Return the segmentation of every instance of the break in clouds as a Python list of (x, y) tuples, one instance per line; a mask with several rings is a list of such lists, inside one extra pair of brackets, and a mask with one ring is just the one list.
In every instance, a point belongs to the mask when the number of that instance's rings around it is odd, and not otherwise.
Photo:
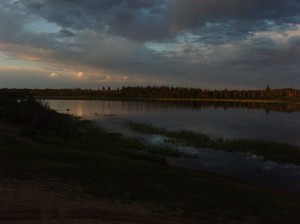
[[(49, 79), (55, 84), (76, 85), (80, 87), (96, 87), (95, 83), (108, 84), (113, 86), (130, 85), (180, 85), (207, 88), (263, 88), (268, 84), (272, 87), (300, 87), (300, 0), (294, 0), (167, 0), (22, 0), (1, 0), (0, 5), (0, 51), (13, 65), (13, 59), (25, 66), (26, 62), (42, 73), (48, 75), (41, 81), (49, 84)], [(0, 78), (6, 71), (0, 56)], [(11, 74), (12, 79), (18, 80), (21, 75), (19, 70), (15, 75)], [(21, 79), (26, 79), (26, 71)]]

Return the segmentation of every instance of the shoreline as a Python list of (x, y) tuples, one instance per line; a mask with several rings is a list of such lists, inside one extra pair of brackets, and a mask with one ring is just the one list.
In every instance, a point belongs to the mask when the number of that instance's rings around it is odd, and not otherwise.
[[(65, 221), (80, 219), (86, 223), (90, 223), (82, 218), (97, 221), (119, 222), (142, 223), (150, 219), (150, 223), (177, 223), (172, 220), (179, 220), (179, 223), (196, 223), (200, 222), (209, 223), (287, 223), (296, 224), (299, 219), (300, 197), (294, 194), (258, 186), (238, 179), (212, 173), (195, 171), (173, 167), (166, 164), (166, 157), (162, 155), (147, 153), (147, 146), (133, 139), (123, 138), (120, 134), (107, 132), (90, 122), (81, 120), (67, 114), (58, 113), (35, 101), (9, 101), (3, 100), (0, 109), (3, 115), (0, 125), (0, 168), (2, 203), (0, 221), (27, 221), (31, 223), (31, 216), (39, 223), (46, 217), (46, 221), (51, 220)], [(96, 216), (92, 213), (87, 212), (91, 207), (100, 216)], [(140, 219), (134, 219), (137, 215)]]
[(107, 101), (147, 101), (168, 102), (166, 101), (175, 102), (220, 102), (227, 103), (225, 102), (232, 103), (248, 103), (269, 104), (275, 104), (296, 105), (300, 105), (300, 101), (292, 101), (276, 99), (272, 100), (266, 99), (253, 99), (255, 100), (249, 99), (204, 99), (182, 98), (148, 98), (116, 97), (105, 97), (81, 96), (34, 96), (35, 99), (40, 100), (86, 100)]

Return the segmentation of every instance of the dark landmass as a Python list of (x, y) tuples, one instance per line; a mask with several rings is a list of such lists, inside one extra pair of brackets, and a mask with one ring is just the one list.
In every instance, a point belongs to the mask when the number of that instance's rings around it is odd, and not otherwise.
[(147, 145), (132, 139), (126, 139), (118, 134), (106, 132), (89, 121), (84, 121), (72, 116), (58, 113), (44, 105), (30, 98), (24, 100), (0, 97), (0, 161), (1, 191), (0, 222), (8, 221), (16, 223), (43, 223), (55, 220), (54, 222), (79, 223), (199, 223), (298, 223), (299, 219), (300, 199), (299, 195), (259, 187), (236, 179), (204, 172), (198, 172), (177, 168), (169, 167), (164, 156), (147, 150)]
[(195, 88), (173, 87), (162, 86), (160, 87), (122, 87), (121, 89), (111, 90), (110, 87), (96, 90), (88, 89), (78, 89), (80, 88), (71, 89), (0, 89), (0, 95), (13, 95), (18, 96), (30, 95), (44, 97), (86, 97), (105, 98), (128, 99), (132, 98), (137, 99), (191, 99), (214, 100), (268, 100), (279, 101), (300, 102), (300, 90), (291, 88), (277, 89), (271, 89), (268, 87), (264, 90), (208, 90)]
[(114, 90), (102, 88), (97, 90), (85, 89), (9, 89), (5, 88), (0, 90), (0, 95), (14, 98), (19, 97), (33, 97), (41, 100), (46, 99), (69, 100), (139, 100), (151, 102), (166, 106), (191, 107), (197, 109), (207, 108), (208, 107), (229, 109), (234, 108), (259, 109), (264, 110), (268, 113), (270, 111), (293, 112), (300, 112), (300, 90), (289, 88), (272, 90), (268, 87), (264, 90), (205, 90), (193, 88), (165, 87), (167, 86), (157, 87), (152, 87), (124, 87), (120, 89)]

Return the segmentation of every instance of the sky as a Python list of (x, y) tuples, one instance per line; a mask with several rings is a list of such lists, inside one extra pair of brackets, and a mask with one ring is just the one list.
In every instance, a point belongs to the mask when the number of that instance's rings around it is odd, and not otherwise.
[(114, 88), (125, 86), (136, 86), (159, 85), (194, 87), (209, 89), (263, 89), (268, 85), (272, 88), (300, 88), (300, 0), (101, 0), (0, 0), (0, 88), (89, 88), (96, 89), (104, 86)]

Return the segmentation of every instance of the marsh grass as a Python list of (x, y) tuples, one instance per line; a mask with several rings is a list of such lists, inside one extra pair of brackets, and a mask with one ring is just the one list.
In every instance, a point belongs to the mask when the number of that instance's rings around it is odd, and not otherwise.
[(193, 158), (197, 158), (197, 155), (192, 153), (181, 150), (178, 147), (178, 141), (173, 141), (173, 139), (169, 138), (160, 143), (156, 143), (144, 142), (146, 141), (140, 138), (128, 138), (126, 139), (136, 141), (137, 144), (140, 144), (140, 149), (142, 149), (145, 153), (149, 153), (154, 155), (158, 155), (162, 156), (171, 157)]
[(261, 140), (239, 139), (235, 139), (213, 138), (206, 134), (186, 130), (174, 131), (170, 131), (164, 128), (155, 127), (150, 124), (140, 123), (129, 121), (126, 125), (132, 130), (140, 133), (147, 134), (157, 134), (165, 136), (172, 138), (175, 143), (202, 148), (218, 149), (227, 151), (232, 152), (239, 152), (252, 153), (263, 157), (266, 159), (272, 160), (283, 163), (291, 163), (295, 164), (300, 165), (300, 147), (283, 143), (269, 142)]
[(190, 153), (182, 151), (181, 151), (175, 146), (169, 144), (165, 144), (151, 145), (148, 144), (146, 147), (146, 150), (152, 154), (156, 155), (160, 155), (170, 157), (174, 157), (191, 158), (196, 158), (197, 156), (197, 155)]

